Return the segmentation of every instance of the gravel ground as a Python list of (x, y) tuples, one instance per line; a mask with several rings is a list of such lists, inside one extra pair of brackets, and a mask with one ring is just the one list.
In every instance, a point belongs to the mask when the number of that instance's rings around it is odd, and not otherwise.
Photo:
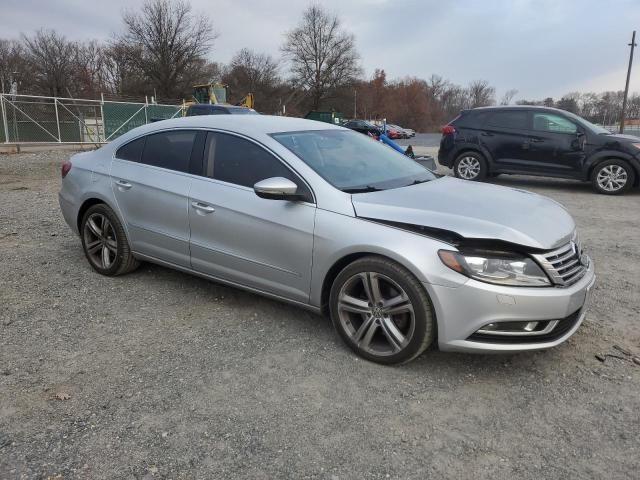
[(547, 352), (496, 356), (450, 354), (431, 350), (406, 367), (384, 367), (358, 359), (339, 341), (328, 320), (290, 306), (153, 265), (146, 265), (127, 277), (105, 278), (93, 272), (83, 257), (79, 239), (72, 235), (57, 209), (58, 168), (69, 152), (0, 155), (0, 478), (103, 479), (126, 478), (248, 478), (343, 479), (412, 478), (501, 479), (524, 478), (637, 478), (640, 461), (640, 366), (631, 358), (640, 356), (640, 215), (640, 190), (621, 198), (594, 195), (587, 186), (572, 182), (511, 177), (497, 178), (496, 183), (543, 193), (563, 203), (575, 217), (583, 239), (596, 264), (598, 279), (590, 313), (582, 327), (566, 344)]
[(416, 135), (409, 139), (401, 139), (396, 142), (405, 147), (411, 145), (415, 147), (438, 147), (440, 143), (441, 135), (440, 133), (416, 133)]

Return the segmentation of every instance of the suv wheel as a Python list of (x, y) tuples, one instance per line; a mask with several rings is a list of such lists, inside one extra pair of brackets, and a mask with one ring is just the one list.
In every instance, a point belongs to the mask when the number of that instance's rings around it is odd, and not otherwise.
[(350, 348), (359, 355), (369, 360), (384, 364), (393, 364), (407, 362), (417, 357), (433, 342), (435, 325), (431, 302), (425, 289), (411, 273), (399, 265), (385, 258), (370, 256), (355, 261), (342, 270), (335, 280), (330, 293), (330, 309), (332, 321), (337, 331)]
[(89, 208), (83, 217), (81, 225), (81, 236), (84, 252), (91, 266), (99, 273), (109, 276), (115, 276), (130, 272), (139, 266), (139, 262), (132, 255), (122, 224), (112, 210), (106, 204), (98, 204)]
[(468, 180), (480, 180), (486, 178), (488, 171), (485, 159), (480, 154), (473, 152), (465, 152), (458, 157), (454, 163), (454, 173), (456, 177)]
[(592, 185), (597, 192), (610, 195), (615, 195), (624, 193), (634, 184), (635, 178), (635, 173), (633, 169), (628, 163), (623, 160), (617, 159), (611, 159), (603, 162), (597, 165), (592, 172), (591, 177)]

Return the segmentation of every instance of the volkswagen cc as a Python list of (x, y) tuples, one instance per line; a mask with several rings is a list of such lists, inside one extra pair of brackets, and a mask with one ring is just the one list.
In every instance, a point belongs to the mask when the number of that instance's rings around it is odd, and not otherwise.
[(347, 345), (364, 358), (386, 364), (409, 362), (434, 344), (442, 350), (470, 352), (515, 352), (555, 347), (569, 338), (581, 324), (595, 279), (593, 263), (582, 250), (573, 219), (561, 205), (542, 196), (523, 191), (447, 177), (439, 178), (407, 157), (357, 132), (320, 122), (291, 118), (252, 115), (198, 116), (158, 122), (132, 130), (94, 152), (79, 153), (63, 164), (59, 201), (65, 221), (79, 237), (89, 265), (100, 274), (114, 276), (133, 271), (141, 262), (151, 262), (305, 307), (328, 316)]

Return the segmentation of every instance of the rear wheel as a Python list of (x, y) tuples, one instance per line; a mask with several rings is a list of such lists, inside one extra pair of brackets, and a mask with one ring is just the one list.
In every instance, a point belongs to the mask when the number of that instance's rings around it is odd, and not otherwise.
[(113, 211), (106, 204), (98, 204), (89, 208), (83, 217), (81, 224), (81, 236), (84, 252), (91, 266), (99, 273), (109, 276), (115, 276), (130, 272), (139, 266), (139, 263), (132, 254), (122, 225)]
[(336, 329), (347, 345), (359, 355), (369, 360), (384, 364), (393, 364), (411, 361), (418, 356), (433, 342), (435, 325), (431, 302), (425, 289), (411, 273), (396, 263), (381, 257), (372, 257), (361, 258), (347, 266), (337, 277), (332, 287), (330, 295), (331, 318)]
[(634, 184), (635, 178), (635, 173), (632, 167), (626, 161), (619, 159), (612, 159), (603, 162), (597, 165), (592, 172), (591, 177), (593, 188), (600, 193), (610, 195), (615, 195), (624, 193)]
[(468, 180), (481, 180), (487, 177), (488, 173), (488, 168), (485, 159), (479, 154), (475, 152), (465, 152), (458, 157), (454, 163), (454, 173), (456, 177)]

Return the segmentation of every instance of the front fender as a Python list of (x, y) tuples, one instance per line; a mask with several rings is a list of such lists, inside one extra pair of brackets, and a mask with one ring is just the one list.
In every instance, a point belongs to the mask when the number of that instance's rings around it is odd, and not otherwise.
[(466, 277), (446, 267), (439, 258), (437, 253), (439, 249), (453, 249), (454, 247), (442, 241), (397, 228), (354, 217), (318, 209), (316, 218), (310, 302), (317, 307), (321, 305), (323, 284), (332, 267), (346, 257), (356, 254), (365, 254), (380, 255), (395, 261), (409, 270), (420, 282), (456, 288), (468, 281)]
[(594, 153), (586, 160), (583, 166), (582, 173), (583, 179), (589, 180), (591, 172), (596, 165), (608, 159), (616, 158), (624, 160), (631, 164), (631, 165), (639, 175), (640, 173), (640, 161), (637, 157), (623, 151), (618, 150), (604, 149), (606, 150), (601, 150)]

